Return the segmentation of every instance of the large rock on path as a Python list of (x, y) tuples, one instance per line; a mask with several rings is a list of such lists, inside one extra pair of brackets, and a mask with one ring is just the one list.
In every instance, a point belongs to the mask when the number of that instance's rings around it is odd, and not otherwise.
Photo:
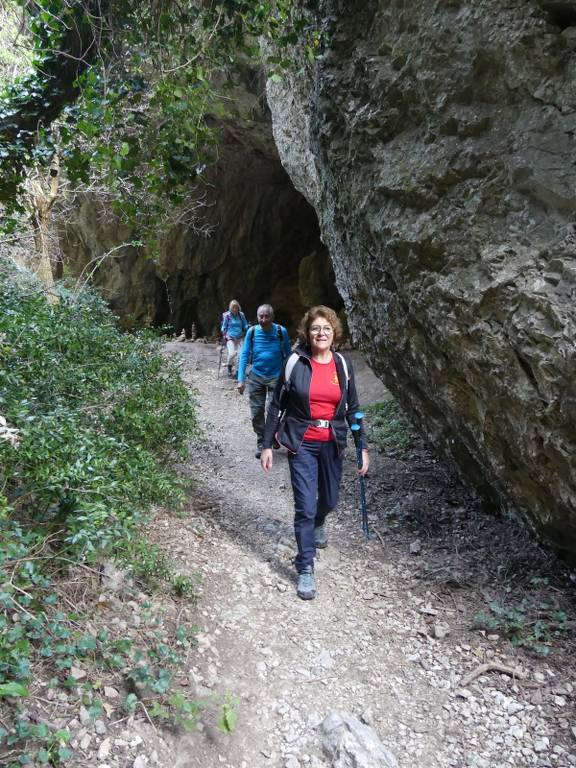
[(323, 744), (325, 752), (331, 759), (332, 768), (398, 768), (398, 764), (394, 755), (384, 747), (374, 730), (361, 722), (351, 715), (344, 712), (333, 712), (323, 721), (322, 728), (325, 735)]

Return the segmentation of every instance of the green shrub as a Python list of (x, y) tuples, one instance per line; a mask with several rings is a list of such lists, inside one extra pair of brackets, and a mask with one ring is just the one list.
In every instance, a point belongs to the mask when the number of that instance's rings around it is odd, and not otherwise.
[(174, 366), (161, 355), (158, 344), (147, 334), (129, 335), (119, 332), (107, 307), (92, 293), (84, 293), (77, 301), (66, 295), (57, 306), (49, 306), (40, 293), (19, 288), (0, 267), (0, 414), (17, 433), (18, 443), (0, 440), (0, 490), (5, 501), (0, 503), (5, 518), (11, 516), (32, 526), (39, 525), (46, 534), (58, 531), (59, 541), (85, 553), (111, 551), (150, 506), (179, 496), (178, 482), (168, 463), (183, 448), (195, 425), (193, 406)]
[(506, 606), (501, 604), (494, 600), (489, 603), (490, 612), (482, 611), (475, 614), (474, 619), (474, 628), (501, 633), (511, 641), (513, 645), (526, 648), (542, 656), (547, 656), (550, 652), (557, 637), (568, 628), (566, 620), (566, 613), (552, 604), (525, 596), (519, 603)]
[[(117, 329), (112, 314), (94, 293), (87, 292), (78, 297), (63, 292), (59, 305), (49, 305), (32, 280), (15, 279), (13, 268), (0, 259), (0, 695), (26, 699), (36, 660), (53, 663), (55, 671), (69, 669), (74, 659), (95, 651), (94, 638), (77, 633), (74, 621), (60, 610), (55, 572), (77, 561), (97, 562), (103, 557), (125, 554), (138, 539), (139, 525), (156, 504), (178, 505), (185, 492), (171, 465), (185, 450), (187, 441), (196, 429), (193, 402), (174, 365), (161, 354), (159, 341), (150, 333), (124, 334)], [(60, 733), (36, 733), (15, 711), (10, 733), (0, 732), (12, 748), (31, 739), (52, 764), (65, 760), (69, 752)], [(163, 573), (164, 562), (156, 561), (160, 574), (182, 594), (189, 594), (192, 588), (169, 572)]]
[(366, 424), (368, 441), (381, 453), (393, 453), (402, 455), (408, 452), (414, 445), (417, 435), (412, 425), (403, 414), (397, 402), (393, 400), (384, 401), (366, 407)]

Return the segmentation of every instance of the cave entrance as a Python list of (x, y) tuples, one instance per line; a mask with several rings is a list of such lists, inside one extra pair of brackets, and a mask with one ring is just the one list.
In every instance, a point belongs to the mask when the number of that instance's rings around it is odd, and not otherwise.
[(266, 152), (245, 145), (243, 136), (239, 146), (238, 131), (222, 138), (220, 149), (220, 161), (209, 177), (208, 194), (203, 223), (211, 232), (209, 237), (179, 233), (171, 247), (170, 261), (175, 268), (167, 280), (170, 297), (170, 324), (179, 332), (183, 327), (189, 336), (193, 322), (199, 336), (213, 336), (217, 331), (222, 313), (233, 299), (237, 299), (250, 322), (255, 322), (257, 306), (268, 302), (275, 308), (275, 318), (293, 333), (304, 311), (313, 304), (324, 303), (340, 311), (344, 305), (335, 286), (335, 277), (328, 252), (321, 240), (318, 220), (314, 209), (295, 188), (280, 162), (270, 134)]

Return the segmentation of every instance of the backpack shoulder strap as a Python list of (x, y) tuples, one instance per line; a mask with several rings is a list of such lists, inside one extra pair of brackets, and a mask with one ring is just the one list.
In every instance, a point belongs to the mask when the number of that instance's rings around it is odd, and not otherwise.
[(290, 389), (290, 378), (295, 365), (298, 361), (299, 357), (299, 353), (293, 352), (288, 358), (286, 362), (284, 375), (285, 381), (284, 386), (285, 384), (286, 389)]
[(348, 388), (348, 384), (350, 377), (346, 360), (344, 356), (341, 353), (337, 352), (335, 354), (339, 357), (345, 374), (346, 380), (346, 389)]
[(348, 410), (348, 401), (347, 403), (348, 389), (349, 381), (350, 377), (347, 363), (345, 357), (341, 353), (337, 352), (335, 353), (340, 360), (343, 368), (346, 379), (345, 388), (345, 407), (346, 413)]
[(284, 341), (283, 337), (284, 329), (282, 325), (274, 323), (276, 330), (277, 339), (280, 346), (281, 355), (284, 362), (287, 358), (284, 352)]

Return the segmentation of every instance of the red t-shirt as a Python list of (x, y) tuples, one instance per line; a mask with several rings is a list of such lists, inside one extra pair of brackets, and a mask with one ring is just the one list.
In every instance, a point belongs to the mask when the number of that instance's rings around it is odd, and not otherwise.
[[(319, 363), (311, 358), (312, 372), (310, 387), (310, 407), (312, 420), (321, 419), (329, 420), (333, 418), (341, 397), (341, 393), (334, 356), (329, 363)], [(304, 440), (329, 441), (333, 439), (332, 429), (328, 428), (309, 426), (304, 435)]]

